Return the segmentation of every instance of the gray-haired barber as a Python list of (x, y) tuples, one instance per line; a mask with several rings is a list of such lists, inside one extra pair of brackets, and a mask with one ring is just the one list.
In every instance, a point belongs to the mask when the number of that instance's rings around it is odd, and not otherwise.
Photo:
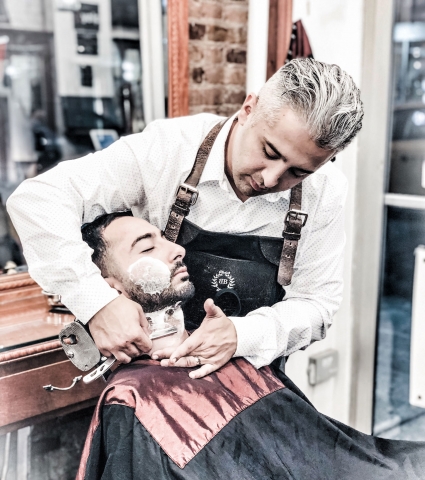
[[(105, 356), (114, 355), (121, 363), (150, 350), (151, 342), (146, 333), (146, 318), (140, 306), (110, 288), (91, 259), (91, 250), (81, 237), (81, 225), (106, 212), (129, 210), (163, 230), (166, 237), (184, 246), (187, 251), (185, 261), (196, 290), (195, 298), (184, 306), (187, 329), (199, 328), (174, 352), (157, 352), (157, 358), (171, 358), (162, 364), (187, 365), (185, 356), (197, 357), (201, 366), (193, 376), (201, 377), (221, 367), (233, 356), (243, 356), (258, 368), (306, 347), (312, 342), (323, 339), (341, 300), (344, 239), (343, 216), (346, 182), (341, 172), (329, 161), (349, 144), (361, 127), (363, 112), (359, 91), (350, 76), (338, 67), (309, 59), (296, 59), (285, 65), (265, 84), (258, 95), (249, 94), (239, 112), (227, 120), (210, 113), (152, 122), (143, 132), (124, 137), (105, 150), (75, 160), (63, 162), (51, 170), (21, 184), (8, 201), (7, 207), (21, 239), (31, 275), (44, 289), (60, 294), (63, 302), (81, 321), (88, 324), (95, 342)], [(205, 317), (203, 303), (211, 297), (217, 306)], [(140, 248), (137, 242), (130, 248)]]

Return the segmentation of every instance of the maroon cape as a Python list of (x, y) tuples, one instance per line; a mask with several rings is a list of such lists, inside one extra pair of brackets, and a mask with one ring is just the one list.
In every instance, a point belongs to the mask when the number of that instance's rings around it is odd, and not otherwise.
[(363, 434), (317, 412), (304, 396), (281, 371), (268, 366), (258, 370), (242, 358), (233, 360), (216, 372), (202, 379), (194, 380), (188, 376), (188, 369), (160, 367), (158, 362), (151, 360), (138, 360), (115, 371), (100, 399), (93, 418), (83, 453), (77, 480), (184, 479), (253, 479), (257, 480), (272, 479), (339, 479), (425, 479), (425, 443), (384, 440)]

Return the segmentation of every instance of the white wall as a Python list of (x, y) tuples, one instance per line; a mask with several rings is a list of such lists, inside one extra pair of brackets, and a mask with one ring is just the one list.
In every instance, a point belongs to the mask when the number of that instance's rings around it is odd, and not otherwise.
[[(287, 373), (312, 401), (319, 410), (360, 430), (371, 433), (374, 386), (374, 367), (382, 230), (384, 175), (388, 146), (389, 90), (390, 79), (392, 22), (394, 0), (321, 0), (293, 0), (293, 21), (301, 19), (309, 37), (315, 58), (325, 62), (338, 64), (351, 75), (361, 90), (365, 111), (362, 131), (349, 147), (337, 156), (336, 166), (342, 170), (349, 182), (349, 191), (346, 204), (346, 242), (344, 279), (345, 285), (343, 302), (326, 339), (311, 346), (307, 350), (291, 356), (287, 365)], [(339, 370), (337, 376), (315, 387), (309, 386), (307, 377), (308, 357), (312, 354), (329, 348), (337, 350), (339, 354)], [(263, 47), (259, 53), (249, 55), (247, 86), (257, 82), (260, 74), (265, 78), (266, 62)], [(267, 26), (262, 20), (257, 28), (252, 28), (248, 31), (249, 43), (263, 46)], [(250, 0), (250, 16), (263, 18), (269, 2)]]
[[(354, 197), (356, 177), (356, 165), (358, 150), (357, 139), (348, 148), (337, 156), (336, 166), (342, 170), (349, 180), (349, 192), (346, 205), (346, 230), (347, 240), (345, 256), (344, 289), (343, 303), (325, 340), (310, 347), (307, 351), (298, 353), (290, 358), (287, 370), (288, 374), (307, 395), (319, 410), (344, 422), (348, 423), (348, 411), (351, 370), (351, 332), (353, 319), (350, 293), (351, 287), (354, 220)], [(357, 85), (360, 85), (361, 73), (363, 11), (363, 0), (351, 0), (345, 3), (338, 0), (328, 0), (324, 2), (314, 2), (310, 0), (294, 0), (293, 13), (294, 21), (301, 19), (309, 37), (315, 59), (329, 63), (337, 63), (352, 76)], [(322, 351), (328, 348), (335, 348), (339, 354), (339, 372), (336, 377), (315, 387), (309, 387), (306, 374), (308, 357), (313, 352)]]
[(267, 72), (268, 38), (269, 8), (269, 0), (249, 0), (248, 30), (247, 47), (247, 62), (246, 85), (246, 92), (249, 93), (253, 92), (258, 93), (266, 80)]
[[(291, 356), (287, 366), (287, 373), (307, 395), (319, 410), (339, 420), (366, 431), (370, 431), (372, 410), (374, 341), (378, 287), (381, 232), (383, 174), (386, 146), (387, 87), (388, 83), (392, 2), (383, 0), (351, 0), (345, 3), (338, 0), (315, 1), (311, 0), (294, 0), (293, 20), (302, 19), (312, 46), (314, 57), (318, 60), (338, 64), (351, 75), (361, 89), (366, 113), (363, 130), (357, 139), (344, 151), (338, 154), (336, 164), (349, 179), (349, 192), (346, 205), (346, 230), (347, 240), (345, 256), (344, 291), (343, 303), (325, 340), (313, 345), (306, 351)], [(309, 386), (306, 373), (309, 354), (331, 348), (338, 350), (340, 363), (338, 376), (315, 387)], [(375, 127), (380, 131), (374, 131), (376, 148), (374, 153), (370, 148), (374, 141), (371, 132), (373, 114), (379, 122)], [(381, 47), (381, 62), (374, 61), (375, 47)], [(374, 72), (379, 78), (377, 84), (371, 82)], [(381, 18), (384, 30), (377, 35)], [(372, 222), (373, 227), (368, 231), (368, 222)], [(372, 173), (376, 176), (372, 179), (366, 176)], [(364, 391), (360, 392), (363, 381)], [(377, 87), (381, 90), (370, 91)], [(371, 207), (368, 211), (368, 200)]]
[(139, 4), (139, 20), (141, 35), (141, 43), (142, 80), (144, 113), (144, 118), (146, 123), (165, 117), (165, 110), (164, 99), (165, 95), (164, 84), (164, 62), (163, 35), (162, 30), (163, 24), (161, 4), (161, 0), (138, 0)]

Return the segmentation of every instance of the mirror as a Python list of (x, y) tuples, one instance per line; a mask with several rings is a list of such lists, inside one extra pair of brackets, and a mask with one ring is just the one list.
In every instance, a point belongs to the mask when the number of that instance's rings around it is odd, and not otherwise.
[[(166, 116), (170, 112), (172, 116), (187, 114), (188, 57), (187, 38), (187, 0), (68, 0), (0, 0), (0, 274), (22, 273), (27, 270), (19, 239), (5, 209), (6, 200), (21, 182), (48, 170), (64, 160), (76, 158), (106, 147), (121, 136), (142, 131), (149, 121)], [(173, 64), (168, 72), (168, 58), (173, 58)]]

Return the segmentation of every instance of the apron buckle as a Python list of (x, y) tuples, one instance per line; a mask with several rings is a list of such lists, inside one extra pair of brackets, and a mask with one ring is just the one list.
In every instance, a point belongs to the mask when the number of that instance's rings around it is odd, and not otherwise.
[(287, 212), (285, 219), (285, 223), (288, 224), (293, 220), (298, 220), (302, 217), (302, 222), (301, 227), (304, 227), (306, 223), (308, 218), (308, 214), (307, 213), (300, 210), (292, 209)]
[(190, 202), (190, 206), (193, 206), (196, 202), (198, 198), (199, 194), (199, 193), (198, 189), (192, 186), (185, 183), (183, 183), (178, 186), (176, 193), (176, 197), (179, 194), (181, 189), (186, 193), (191, 193), (192, 195)]

